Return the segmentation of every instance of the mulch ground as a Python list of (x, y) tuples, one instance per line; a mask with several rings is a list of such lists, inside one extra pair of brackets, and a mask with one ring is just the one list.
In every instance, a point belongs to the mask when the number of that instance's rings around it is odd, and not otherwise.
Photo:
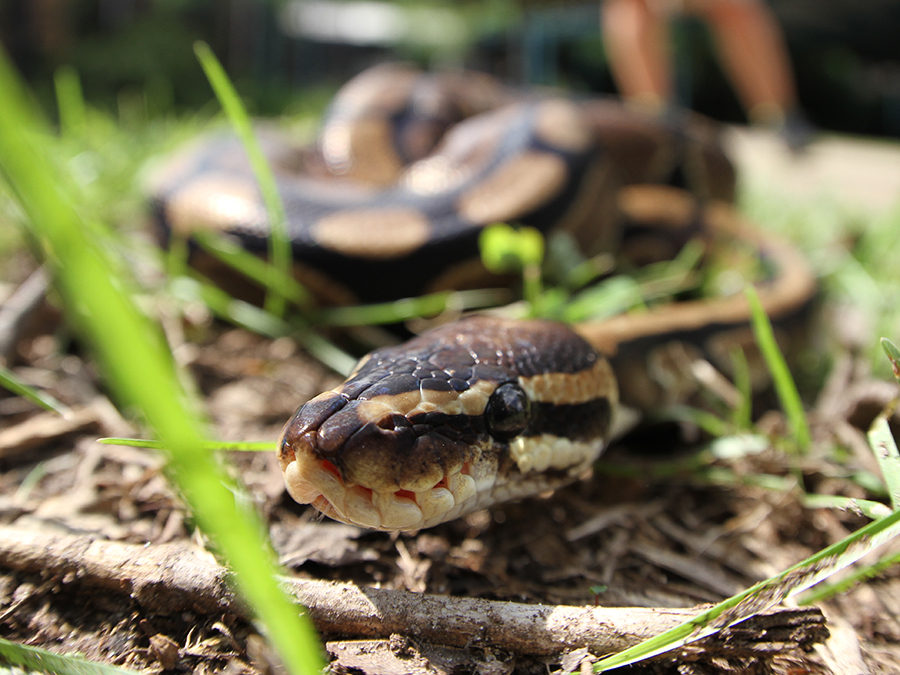
[[(370, 532), (325, 520), (287, 497), (273, 453), (235, 453), (229, 460), (268, 523), (271, 540), (285, 568), (298, 577), (460, 597), (585, 606), (688, 607), (717, 602), (846, 536), (867, 521), (852, 513), (802, 507), (800, 490), (770, 490), (750, 480), (756, 473), (793, 476), (788, 460), (772, 449), (725, 464), (739, 480), (716, 485), (685, 471), (657, 477), (652, 467), (692, 452), (651, 435), (609, 449), (603, 471), (556, 493), (494, 508), (420, 533), (396, 535)], [(77, 412), (66, 421), (10, 395), (0, 392), (0, 527), (158, 547), (174, 544), (203, 549), (208, 545), (163, 474), (161, 457), (152, 451), (97, 444), (97, 437), (143, 434), (115, 411), (91, 363), (53, 321), (19, 344), (14, 368), (21, 377), (53, 394)], [(0, 564), (0, 637), (150, 672), (278, 673), (272, 654), (252, 623), (237, 614), (182, 607), (167, 613), (138, 603), (125, 583), (118, 591), (78, 573)], [(195, 376), (216, 436), (226, 440), (273, 440), (299, 404), (340, 379), (287, 340), (273, 341), (199, 317), (169, 321), (176, 356)], [(900, 570), (891, 570), (823, 606), (831, 639), (728, 659), (728, 654), (696, 646), (629, 672), (662, 673), (900, 673)], [(847, 475), (854, 469), (878, 472), (861, 431), (881, 403), (895, 392), (891, 384), (868, 381), (865, 369), (849, 357), (839, 361), (811, 416), (819, 448), (836, 438), (848, 451), (841, 466), (823, 452), (814, 452), (800, 463), (804, 484), (812, 492), (868, 497)], [(576, 671), (588, 668), (592, 658), (585, 653), (533, 656), (478, 642), (440, 652), (407, 634), (356, 644), (346, 635), (325, 635), (336, 671), (360, 673), (416, 672), (545, 673), (563, 666)], [(779, 415), (769, 413), (764, 424), (779, 429)]]

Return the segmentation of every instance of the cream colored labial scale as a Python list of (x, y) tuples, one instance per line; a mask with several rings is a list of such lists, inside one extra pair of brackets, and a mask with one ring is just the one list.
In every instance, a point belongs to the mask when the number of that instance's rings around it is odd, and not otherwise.
[(510, 453), (520, 472), (524, 474), (531, 472), (541, 472), (551, 469), (564, 470), (569, 468), (587, 466), (598, 457), (604, 446), (604, 442), (601, 438), (593, 441), (577, 441), (554, 435), (543, 434), (536, 436), (520, 436), (509, 443)]

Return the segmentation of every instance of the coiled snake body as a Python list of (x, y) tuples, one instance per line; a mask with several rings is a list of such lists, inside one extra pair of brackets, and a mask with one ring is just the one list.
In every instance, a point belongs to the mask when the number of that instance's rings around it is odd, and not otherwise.
[[(748, 226), (725, 202), (733, 196), (734, 174), (708, 126), (696, 123), (673, 126), (635, 116), (612, 102), (575, 100), (508, 90), (479, 74), (423, 75), (406, 66), (386, 65), (362, 73), (337, 94), (314, 149), (289, 148), (279, 139), (266, 141), (287, 211), (297, 276), (327, 301), (374, 301), (445, 288), (483, 284), (488, 276), (477, 258), (477, 237), (483, 226), (498, 221), (529, 224), (545, 232), (565, 230), (590, 254), (621, 242), (640, 259), (651, 248), (676, 246), (689, 236), (751, 244), (770, 273), (756, 285), (764, 307), (776, 323), (787, 326), (801, 315), (816, 287), (805, 260), (789, 246)], [(338, 520), (374, 529), (409, 530), (428, 527), (489, 505), (559, 487), (583, 474), (604, 448), (614, 420), (625, 405), (644, 409), (680, 395), (660, 386), (674, 353), (677, 369), (698, 358), (727, 363), (730, 348), (746, 338), (748, 308), (743, 294), (682, 302), (571, 328), (555, 322), (474, 316), (429, 331), (402, 345), (378, 350), (364, 358), (344, 384), (304, 404), (285, 427), (278, 452), (289, 494)], [(165, 168), (153, 189), (158, 223), (164, 238), (210, 228), (236, 236), (249, 250), (265, 252), (269, 226), (252, 175), (236, 141), (220, 137), (186, 150)], [(688, 191), (658, 186), (674, 179), (686, 184)], [(632, 224), (621, 234), (615, 226), (623, 220)]]

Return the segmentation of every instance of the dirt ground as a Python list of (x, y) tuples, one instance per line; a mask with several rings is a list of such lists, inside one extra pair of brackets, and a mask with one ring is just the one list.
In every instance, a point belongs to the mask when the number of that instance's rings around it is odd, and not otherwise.
[[(730, 481), (714, 481), (695, 471), (659, 471), (659, 467), (695, 452), (660, 435), (634, 437), (610, 449), (594, 475), (557, 493), (499, 507), (416, 534), (379, 534), (324, 520), (287, 498), (273, 454), (233, 454), (233, 466), (268, 523), (272, 543), (284, 567), (298, 579), (352, 582), (363, 586), (455, 597), (589, 607), (686, 608), (717, 602), (839, 540), (868, 521), (853, 513), (803, 507), (800, 489), (771, 489), (752, 480), (759, 473), (797, 481), (797, 467), (808, 492), (870, 498), (849, 475), (853, 470), (878, 472), (861, 431), (881, 404), (897, 392), (892, 384), (869, 381), (866, 368), (849, 356), (837, 363), (810, 416), (819, 449), (836, 440), (848, 450), (842, 466), (816, 450), (795, 466), (773, 449), (716, 465), (730, 470)], [(184, 595), (152, 602), (113, 570), (50, 560), (50, 540), (79, 544), (115, 542), (149, 547), (148, 551), (204, 549), (206, 543), (161, 472), (161, 458), (151, 451), (100, 445), (97, 436), (133, 436), (142, 432), (120, 417), (100, 388), (93, 368), (50, 322), (19, 346), (16, 373), (70, 405), (77, 414), (65, 422), (3, 392), (0, 399), (0, 637), (151, 672), (267, 673), (279, 670), (253, 624), (239, 608)], [(224, 440), (273, 440), (298, 405), (339, 379), (288, 340), (273, 341), (213, 322), (201, 314), (177, 326), (188, 338), (176, 351), (198, 382), (216, 434)], [(721, 650), (711, 641), (628, 671), (644, 673), (900, 673), (900, 570), (894, 569), (823, 605), (830, 639), (820, 629), (767, 638), (740, 649)], [(587, 672), (593, 657), (585, 652), (534, 654), (491, 641), (490, 636), (435, 646), (410, 633), (352, 642), (361, 635), (332, 626), (324, 636), (337, 672), (368, 673), (432, 672), (541, 673), (559, 670)], [(46, 544), (31, 558), (6, 547), (15, 530)], [(783, 422), (771, 412), (761, 424), (775, 432)]]

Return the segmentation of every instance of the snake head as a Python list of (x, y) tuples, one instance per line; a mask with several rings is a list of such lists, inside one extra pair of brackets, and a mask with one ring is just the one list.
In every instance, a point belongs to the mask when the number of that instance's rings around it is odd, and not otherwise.
[(577, 477), (600, 453), (618, 392), (608, 363), (566, 327), (552, 322), (524, 322), (475, 317), (428, 332), (401, 346), (377, 350), (364, 359), (345, 383), (305, 403), (285, 426), (278, 452), (288, 491), (299, 503), (309, 503), (329, 517), (359, 526), (385, 530), (412, 530), (432, 526), (494, 503), (552, 489)]

